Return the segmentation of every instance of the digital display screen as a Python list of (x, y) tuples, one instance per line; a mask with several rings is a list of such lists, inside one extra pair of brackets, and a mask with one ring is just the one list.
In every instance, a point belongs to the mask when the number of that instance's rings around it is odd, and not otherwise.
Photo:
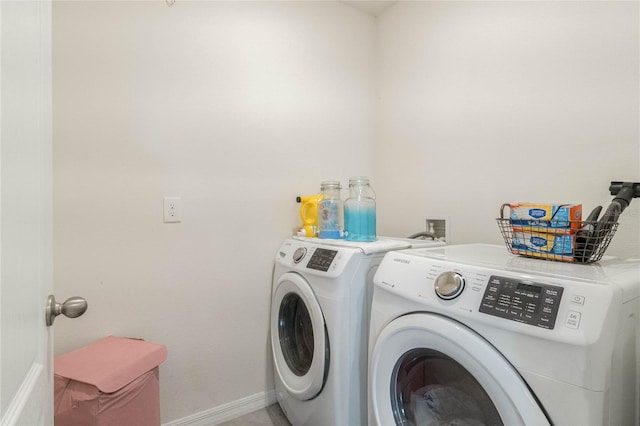
[(517, 290), (522, 290), (533, 293), (541, 293), (542, 289), (540, 286), (538, 286), (522, 283), (517, 284)]

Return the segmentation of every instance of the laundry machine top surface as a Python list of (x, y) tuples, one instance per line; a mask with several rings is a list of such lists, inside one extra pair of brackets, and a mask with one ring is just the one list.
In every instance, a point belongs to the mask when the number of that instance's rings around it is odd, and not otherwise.
[(405, 238), (391, 237), (378, 237), (377, 241), (369, 242), (363, 242), (349, 241), (341, 239), (328, 239), (312, 238), (295, 236), (291, 238), (297, 241), (327, 246), (357, 249), (364, 254), (369, 254), (382, 253), (393, 250), (423, 247), (437, 247), (445, 244), (439, 241), (417, 240)]
[(481, 244), (463, 244), (429, 248), (418, 248), (401, 251), (409, 255), (428, 258), (457, 264), (482, 267), (531, 275), (539, 275), (577, 281), (604, 282), (634, 287), (636, 291), (640, 286), (640, 259), (625, 259), (609, 256), (603, 257), (601, 261), (590, 264), (577, 264), (529, 258), (510, 254), (503, 245)]

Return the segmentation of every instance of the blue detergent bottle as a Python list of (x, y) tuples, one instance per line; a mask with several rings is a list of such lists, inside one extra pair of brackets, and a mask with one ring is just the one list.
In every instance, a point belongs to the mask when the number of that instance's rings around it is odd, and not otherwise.
[(376, 232), (376, 210), (375, 193), (371, 187), (367, 177), (354, 177), (349, 180), (349, 188), (350, 194), (344, 204), (344, 232), (346, 240), (350, 241), (369, 242), (376, 241), (377, 237)]

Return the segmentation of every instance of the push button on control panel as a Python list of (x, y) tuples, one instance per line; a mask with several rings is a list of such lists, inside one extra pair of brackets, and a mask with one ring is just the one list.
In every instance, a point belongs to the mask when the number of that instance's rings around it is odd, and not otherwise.
[(571, 303), (573, 304), (580, 305), (584, 305), (585, 301), (585, 297), (580, 295), (573, 295), (571, 298)]
[(569, 311), (566, 318), (565, 325), (570, 328), (576, 329), (579, 328), (581, 317), (581, 313), (579, 312), (573, 311)]

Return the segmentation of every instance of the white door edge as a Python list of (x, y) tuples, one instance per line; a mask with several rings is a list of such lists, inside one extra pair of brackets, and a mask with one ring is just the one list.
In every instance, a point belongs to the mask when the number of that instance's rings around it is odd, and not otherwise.
[(0, 422), (0, 426), (5, 426), (16, 425), (21, 417), (25, 408), (28, 404), (33, 392), (37, 389), (41, 374), (44, 374), (44, 368), (42, 364), (34, 363), (26, 374), (20, 387), (15, 394), (4, 415)]

